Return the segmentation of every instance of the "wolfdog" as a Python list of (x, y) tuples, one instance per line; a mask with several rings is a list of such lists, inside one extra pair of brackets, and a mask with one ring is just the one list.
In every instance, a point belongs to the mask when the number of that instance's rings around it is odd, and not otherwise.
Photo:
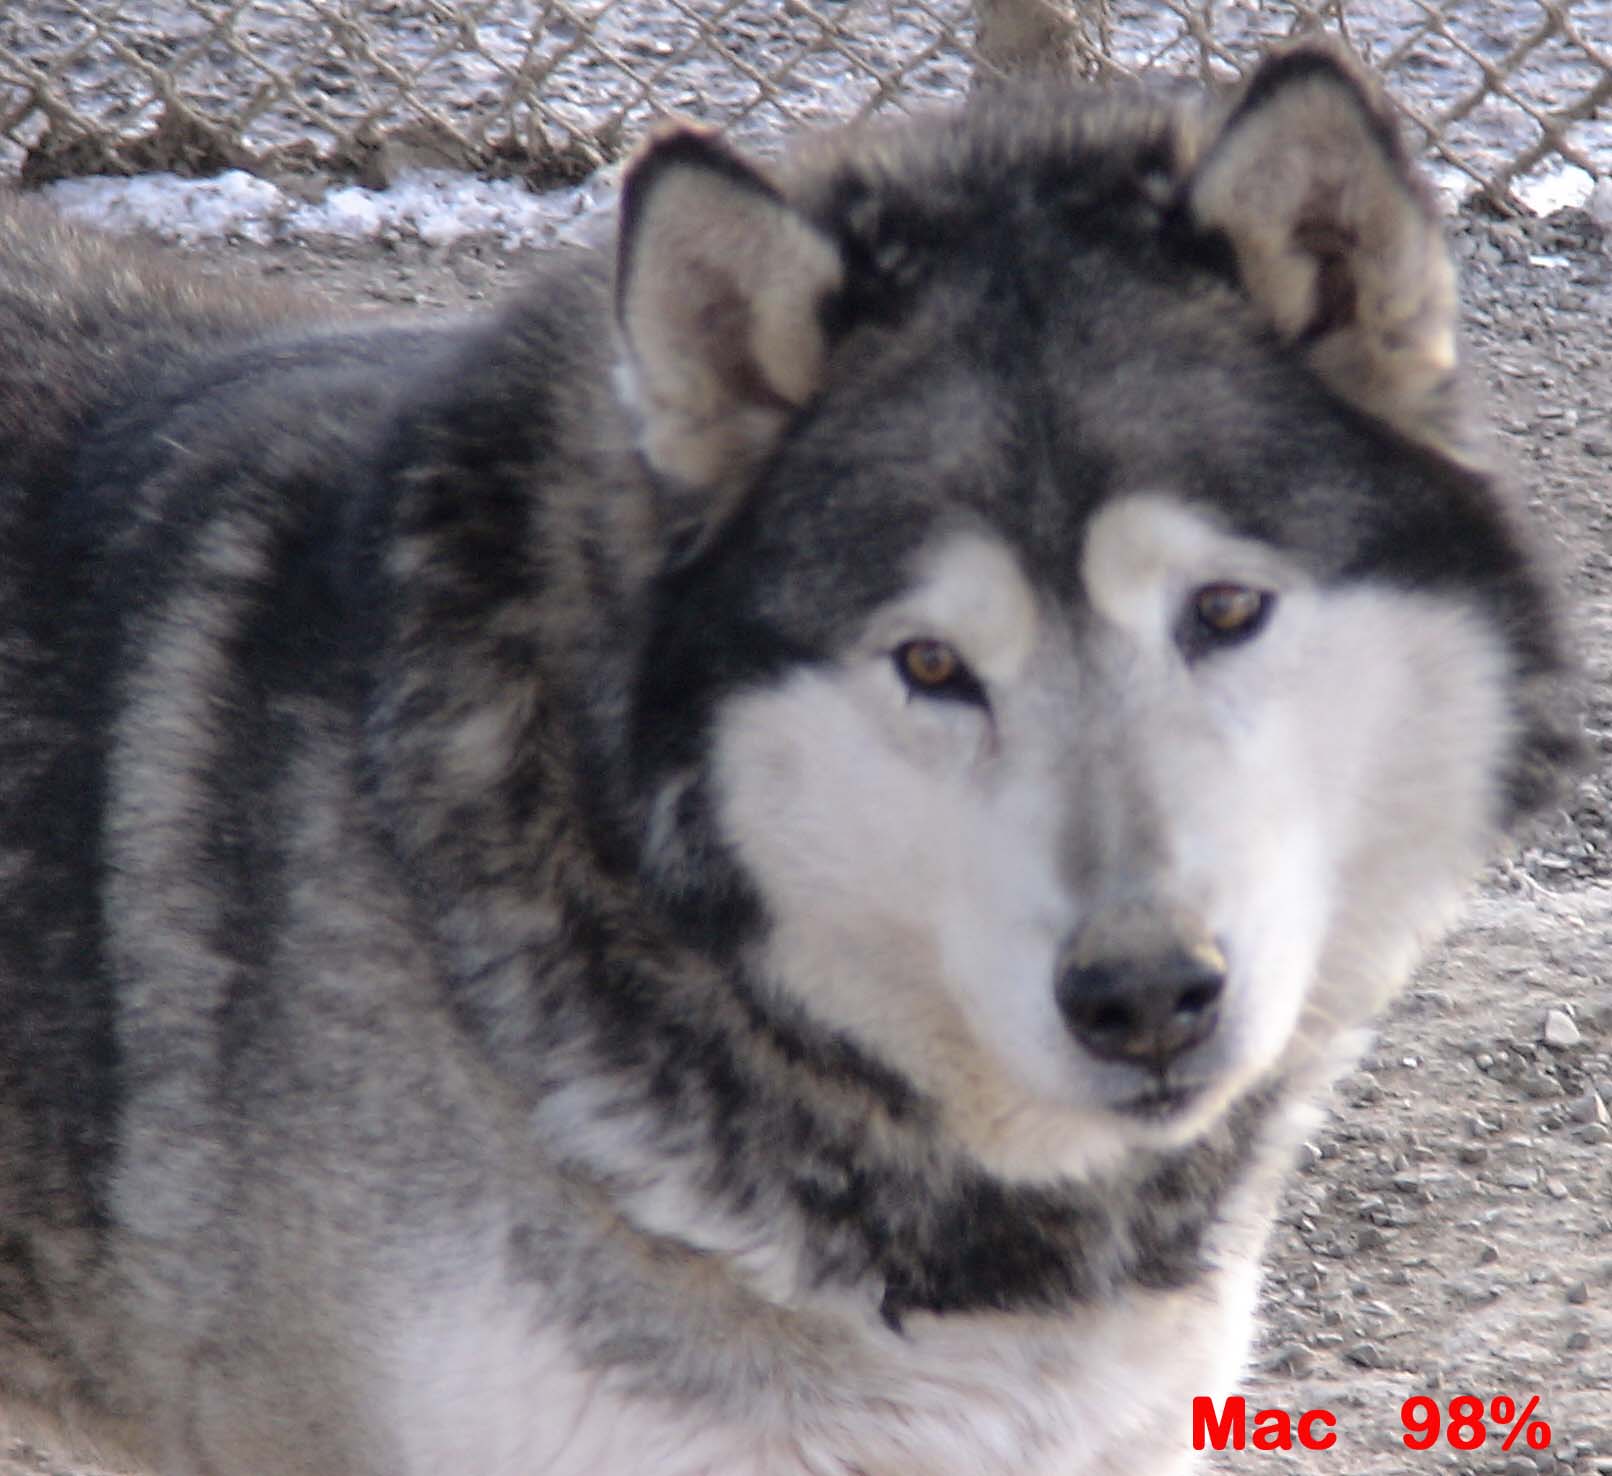
[(690, 126), (656, 133), (626, 175), (615, 252), (556, 252), (508, 307), (483, 319), (329, 322), (310, 305), (199, 284), (180, 267), (8, 206), (0, 240), (0, 1395), (167, 1476), (1098, 1476), (1184, 1469), (1193, 1399), (1225, 1396), (1239, 1373), (1277, 1184), (1323, 1088), (1505, 830), (1544, 804), (1574, 748), (1570, 666), (1535, 545), (1488, 472), (1458, 384), (1455, 292), (1436, 222), (1373, 88), (1327, 49), (1270, 58), (1235, 99), (1004, 89), (934, 118), (852, 128), (761, 167)]

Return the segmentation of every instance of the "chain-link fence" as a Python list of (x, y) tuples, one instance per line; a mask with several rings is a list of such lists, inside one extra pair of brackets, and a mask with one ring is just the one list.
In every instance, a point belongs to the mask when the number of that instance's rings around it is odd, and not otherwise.
[(573, 180), (613, 158), (659, 114), (689, 114), (753, 137), (965, 90), (978, 72), (1057, 64), (1100, 79), (1157, 72), (1228, 81), (1270, 42), (1320, 27), (1340, 34), (1385, 76), (1441, 165), (1507, 208), (1519, 181), (1569, 165), (1594, 177), (1612, 174), (1612, 0), (907, 0), (266, 0), (8, 0), (0, 14), (0, 170), (26, 179), (163, 169), (200, 175), (237, 167), (268, 175), (335, 172), (379, 185), (413, 162), (464, 167), (545, 185)]

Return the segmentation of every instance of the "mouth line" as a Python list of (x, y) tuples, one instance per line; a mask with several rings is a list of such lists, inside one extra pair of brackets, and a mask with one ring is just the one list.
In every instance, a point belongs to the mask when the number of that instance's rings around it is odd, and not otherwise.
[(1182, 1114), (1202, 1098), (1206, 1089), (1203, 1084), (1173, 1083), (1166, 1080), (1155, 1080), (1146, 1089), (1114, 1103), (1113, 1109), (1123, 1115), (1143, 1120), (1162, 1120)]

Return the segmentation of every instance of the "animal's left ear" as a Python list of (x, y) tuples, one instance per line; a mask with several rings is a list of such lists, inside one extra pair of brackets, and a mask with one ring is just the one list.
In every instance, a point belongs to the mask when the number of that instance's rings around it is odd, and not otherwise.
[(641, 449), (665, 482), (670, 537), (683, 555), (704, 543), (734, 507), (751, 474), (774, 447), (791, 418), (819, 389), (828, 347), (823, 321), (825, 302), (841, 283), (843, 271), (838, 247), (783, 199), (770, 182), (706, 131), (678, 126), (653, 137), (624, 182), (616, 280), (618, 322), (626, 354), (626, 393), (641, 421)]
[(1188, 206), (1199, 226), (1224, 233), (1232, 246), (1243, 287), (1283, 338), (1303, 349), (1312, 366), (1335, 393), (1414, 438), (1464, 460), (1472, 454), (1455, 396), (1456, 306), (1454, 275), (1430, 198), (1408, 164), (1387, 108), (1354, 66), (1329, 47), (1309, 45), (1278, 55), (1258, 68), (1217, 136), (1209, 142), (1188, 188)]

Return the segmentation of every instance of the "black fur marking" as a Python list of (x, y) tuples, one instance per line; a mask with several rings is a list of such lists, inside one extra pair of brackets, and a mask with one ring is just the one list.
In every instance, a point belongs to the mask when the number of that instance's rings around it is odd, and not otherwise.
[(30, 485), (0, 485), (0, 572), (5, 578), (5, 639), (0, 644), (0, 800), (4, 809), (5, 874), (0, 886), (0, 1010), (7, 1035), (22, 1048), (0, 1053), (0, 1100), (19, 1106), (0, 1113), (0, 1163), (19, 1176), (25, 1199), (13, 1209), (62, 1225), (105, 1226), (109, 1217), (107, 1197), (123, 1088), (113, 1002), (102, 988), (106, 941), (98, 902), (107, 876), (101, 829), (106, 793), (106, 731), (113, 709), (110, 692), (118, 661), (118, 633), (99, 599), (96, 534), (69, 482), (43, 475)]
[(1290, 87), (1316, 81), (1323, 82), (1349, 94), (1376, 145), (1386, 157), (1402, 167), (1404, 162), (1403, 146), (1391, 121), (1380, 109), (1351, 67), (1345, 65), (1330, 51), (1311, 47), (1296, 49), (1271, 58), (1259, 68), (1227, 125), (1228, 132), (1235, 128), (1240, 120), (1268, 106)]
[(1214, 1137), (1187, 1149), (1143, 1160), (1121, 1183), (1018, 1188), (977, 1172), (964, 1175), (948, 1193), (924, 1195), (914, 1184), (903, 1187), (921, 1211), (904, 1215), (887, 1194), (874, 1220), (880, 1241), (869, 1258), (886, 1283), (881, 1312), (895, 1326), (910, 1312), (1052, 1311), (1113, 1297), (1130, 1283), (1160, 1290), (1189, 1285), (1209, 1269), (1202, 1255), (1203, 1236), (1219, 1220), (1224, 1193), (1239, 1183), (1256, 1154), (1272, 1099), (1256, 1095), (1237, 1107)]

